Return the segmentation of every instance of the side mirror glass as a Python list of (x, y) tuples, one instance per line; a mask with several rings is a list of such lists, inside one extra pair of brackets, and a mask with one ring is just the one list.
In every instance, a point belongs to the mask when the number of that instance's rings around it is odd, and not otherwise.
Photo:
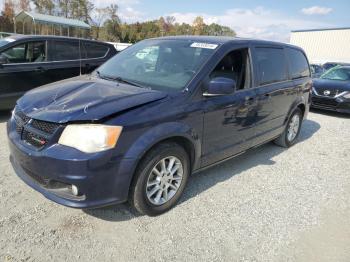
[(209, 83), (208, 87), (208, 91), (203, 94), (203, 96), (210, 97), (208, 96), (213, 96), (228, 95), (234, 93), (236, 90), (236, 81), (233, 80), (233, 79), (222, 77), (215, 77), (217, 78), (213, 78)]

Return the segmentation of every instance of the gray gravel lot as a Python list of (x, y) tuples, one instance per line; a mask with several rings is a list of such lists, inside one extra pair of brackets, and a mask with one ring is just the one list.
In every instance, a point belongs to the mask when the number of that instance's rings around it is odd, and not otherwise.
[(168, 213), (154, 218), (136, 215), (125, 205), (86, 211), (70, 209), (51, 202), (24, 184), (14, 173), (9, 163), (5, 128), (6, 114), (0, 116), (0, 261), (266, 261), (350, 261), (350, 118), (343, 115), (333, 114), (317, 111), (309, 114), (309, 118), (304, 123), (299, 143), (290, 149), (285, 150), (270, 143), (222, 164), (192, 176), (180, 204)]

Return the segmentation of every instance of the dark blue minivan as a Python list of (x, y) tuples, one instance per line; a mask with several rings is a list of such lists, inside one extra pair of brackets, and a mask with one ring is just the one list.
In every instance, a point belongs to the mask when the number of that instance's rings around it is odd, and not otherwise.
[(296, 143), (302, 123), (309, 110), (312, 84), (308, 61), (303, 50), (290, 45), (272, 42), (234, 38), (182, 36), (151, 39), (140, 42), (120, 53), (101, 66), (90, 75), (82, 76), (46, 85), (28, 92), (18, 101), (7, 127), (11, 154), (10, 160), (18, 176), (29, 185), (51, 200), (70, 207), (81, 208), (94, 208), (128, 201), (141, 213), (149, 215), (159, 215), (174, 206), (183, 192), (190, 174), (231, 158), (251, 148), (270, 141), (287, 148)]

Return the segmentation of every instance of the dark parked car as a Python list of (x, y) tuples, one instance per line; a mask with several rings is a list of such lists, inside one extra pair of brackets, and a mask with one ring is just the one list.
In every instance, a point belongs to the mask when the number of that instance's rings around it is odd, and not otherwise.
[(289, 147), (296, 143), (302, 123), (309, 110), (312, 81), (306, 56), (301, 49), (289, 45), (265, 41), (209, 37), (168, 37), (142, 41), (128, 48), (101, 66), (93, 74), (63, 81), (32, 90), (19, 100), (7, 127), (12, 165), (20, 178), (51, 200), (64, 205), (77, 208), (93, 208), (123, 202), (129, 199), (132, 204), (139, 212), (151, 215), (163, 213), (175, 205), (184, 190), (189, 175), (242, 153), (247, 150), (272, 140), (284, 147)]
[(346, 66), (350, 66), (350, 64), (348, 63), (332, 62), (328, 62), (322, 65), (324, 66), (322, 66), (324, 69), (326, 71), (337, 66), (343, 65)]
[(5, 32), (0, 32), (0, 39), (3, 38), (5, 38), (13, 35), (17, 35), (17, 34)]
[(314, 79), (313, 83), (312, 102), (312, 107), (345, 113), (350, 113), (350, 66), (338, 66), (329, 70), (325, 73), (318, 79)]
[(19, 35), (6, 38), (0, 40), (0, 110), (9, 109), (14, 107), (15, 101), (27, 91), (36, 87), (82, 74), (90, 73), (103, 63), (116, 54), (115, 48), (110, 44), (94, 41), (64, 37), (44, 36), (32, 36)]
[(314, 64), (310, 64), (310, 66), (312, 78), (319, 78), (325, 71), (325, 69), (320, 65)]

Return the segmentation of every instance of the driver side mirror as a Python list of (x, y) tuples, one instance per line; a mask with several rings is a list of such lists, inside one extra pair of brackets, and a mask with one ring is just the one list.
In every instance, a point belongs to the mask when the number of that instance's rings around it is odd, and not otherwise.
[(216, 77), (211, 80), (210, 81), (208, 87), (208, 91), (204, 93), (203, 92), (203, 96), (208, 97), (217, 96), (228, 95), (234, 93), (236, 90), (236, 83), (237, 82), (232, 79), (223, 77)]

